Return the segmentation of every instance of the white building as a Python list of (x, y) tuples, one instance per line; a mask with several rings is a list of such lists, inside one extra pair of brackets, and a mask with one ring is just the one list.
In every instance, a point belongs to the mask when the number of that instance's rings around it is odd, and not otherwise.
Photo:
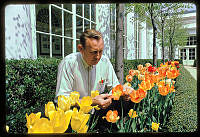
[[(77, 50), (76, 46), (79, 41), (80, 33), (87, 28), (95, 28), (100, 31), (103, 35), (105, 47), (104, 54), (111, 58), (115, 57), (115, 43), (116, 21), (115, 17), (116, 11), (112, 8), (111, 4), (39, 4), (41, 5), (33, 4), (28, 4), (26, 5), (9, 5), (5, 7), (5, 42), (6, 58), (11, 59), (17, 59), (28, 58), (35, 59), (40, 56), (53, 57), (63, 57)], [(145, 23), (142, 23), (143, 29), (139, 29), (138, 22), (133, 23), (129, 20), (135, 13), (130, 13), (125, 17), (124, 26), (124, 58), (131, 60), (132, 59), (153, 59), (152, 52), (152, 28)], [(190, 66), (196, 58), (196, 11), (192, 13), (189, 12), (184, 15), (185, 24), (188, 28), (188, 31), (191, 35), (188, 40), (188, 44), (183, 48), (177, 49), (176, 54), (176, 58), (180, 58), (184, 59), (183, 63)], [(161, 60), (161, 47), (157, 45), (157, 58)]]

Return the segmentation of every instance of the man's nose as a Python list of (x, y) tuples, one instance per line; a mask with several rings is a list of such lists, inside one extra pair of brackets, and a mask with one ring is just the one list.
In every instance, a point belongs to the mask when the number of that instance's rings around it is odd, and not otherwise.
[(100, 52), (97, 52), (96, 58), (99, 59), (100, 59)]

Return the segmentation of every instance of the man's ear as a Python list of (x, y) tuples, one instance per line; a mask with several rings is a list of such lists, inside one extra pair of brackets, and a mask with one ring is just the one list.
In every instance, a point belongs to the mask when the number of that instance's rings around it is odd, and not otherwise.
[(82, 54), (83, 48), (82, 44), (78, 44), (77, 47), (80, 53), (81, 52)]

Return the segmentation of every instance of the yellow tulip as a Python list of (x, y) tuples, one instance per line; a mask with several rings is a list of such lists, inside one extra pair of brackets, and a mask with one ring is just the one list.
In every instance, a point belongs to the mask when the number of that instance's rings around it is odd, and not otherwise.
[(9, 126), (6, 125), (6, 131), (9, 132)]
[(51, 122), (52, 122), (52, 126), (53, 126), (54, 133), (64, 133), (68, 128), (68, 127), (72, 114), (73, 111), (71, 110), (64, 112), (62, 109), (58, 108), (57, 111), (53, 111), (49, 112), (50, 123)]
[(88, 127), (89, 126), (85, 125), (76, 132), (80, 133), (87, 133)]
[(45, 116), (48, 117), (48, 112), (53, 111), (55, 111), (55, 107), (53, 102), (51, 101), (46, 104), (45, 105)]
[(84, 112), (85, 113), (89, 113), (90, 112), (92, 108), (94, 108), (98, 110), (99, 110), (98, 106), (91, 106), (92, 104), (92, 97), (88, 96), (84, 96), (81, 100), (79, 104), (79, 102), (77, 102), (80, 107), (80, 111)]
[(99, 91), (97, 90), (95, 91), (91, 91), (91, 97), (93, 98), (99, 95)]
[(130, 118), (133, 118), (138, 117), (137, 113), (135, 113), (137, 112), (132, 109), (130, 109), (129, 113), (128, 113)]
[(88, 121), (90, 116), (89, 114), (85, 114), (81, 111), (78, 112), (77, 108), (73, 108), (73, 112), (71, 120), (71, 126), (74, 131), (78, 132), (78, 133), (83, 131), (86, 132), (88, 132), (84, 130), (86, 130), (86, 127), (85, 127)]
[(154, 131), (158, 131), (159, 125), (161, 123), (158, 123), (152, 122), (152, 128)]
[(70, 94), (71, 101), (71, 105), (74, 106), (79, 99), (80, 95), (80, 93), (76, 91), (72, 92)]
[(70, 110), (71, 105), (71, 101), (70, 97), (67, 96), (67, 97), (63, 95), (59, 95), (61, 96), (58, 96), (58, 108), (62, 109), (64, 112)]
[(28, 133), (53, 133), (53, 127), (51, 122), (46, 118), (42, 118), (38, 120), (37, 120), (34, 125), (33, 125), (31, 129), (28, 130)]
[(32, 113), (28, 116), (27, 112), (26, 114), (26, 118), (27, 122), (26, 125), (28, 129), (32, 127), (36, 121), (40, 119), (41, 115), (41, 112), (39, 112), (35, 114), (33, 113)]

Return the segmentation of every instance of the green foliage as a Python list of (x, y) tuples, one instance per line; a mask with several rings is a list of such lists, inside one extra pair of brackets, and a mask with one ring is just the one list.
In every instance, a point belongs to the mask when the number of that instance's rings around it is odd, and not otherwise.
[(169, 133), (170, 132), (193, 132), (197, 130), (197, 82), (185, 68), (181, 65), (180, 67), (180, 71), (181, 75), (176, 79), (176, 93), (173, 107), (171, 111), (172, 113), (169, 119), (168, 125), (167, 125)]
[(49, 101), (53, 101), (55, 94), (56, 83), (57, 67), (60, 60), (52, 58), (52, 59), (39, 58), (36, 60), (27, 59), (19, 60), (6, 60), (6, 99), (7, 111), (6, 109), (7, 116), (6, 118), (7, 122), (6, 124), (10, 127), (9, 132), (11, 133), (27, 133), (25, 113), (31, 114), (30, 113), (34, 112)]

